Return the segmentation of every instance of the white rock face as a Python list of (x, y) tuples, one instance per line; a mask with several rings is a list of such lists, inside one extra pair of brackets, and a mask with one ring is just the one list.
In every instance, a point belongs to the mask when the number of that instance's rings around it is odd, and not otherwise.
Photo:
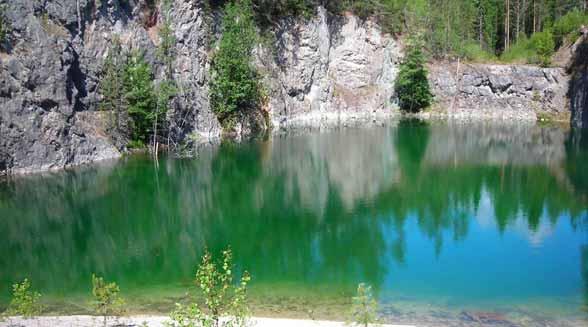
[(392, 109), (393, 85), (400, 56), (400, 50), (396, 42), (391, 36), (383, 34), (378, 25), (370, 21), (364, 22), (355, 16), (335, 17), (328, 15), (324, 8), (319, 8), (317, 16), (307, 21), (288, 19), (284, 20), (275, 32), (277, 43), (275, 49), (259, 48), (257, 56), (260, 69), (265, 73), (270, 96), (269, 111), (274, 127), (283, 127), (295, 125), (310, 125), (315, 126), (334, 121), (348, 120), (360, 117), (371, 116), (378, 117), (390, 115), (397, 111)]
[(563, 68), (543, 68), (534, 66), (518, 65), (461, 64), (451, 63), (436, 63), (429, 67), (429, 78), (437, 106), (448, 116), (454, 118), (485, 118), (511, 120), (525, 120), (536, 121), (538, 114), (548, 114), (562, 117), (569, 113), (569, 102), (566, 95), (568, 90), (569, 78)]

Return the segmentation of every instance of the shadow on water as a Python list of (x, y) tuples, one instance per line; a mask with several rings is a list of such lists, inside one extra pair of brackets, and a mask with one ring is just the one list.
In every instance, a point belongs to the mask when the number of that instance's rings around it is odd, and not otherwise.
[(321, 308), (318, 317), (338, 318), (360, 280), (372, 284), (384, 303), (392, 303), (392, 312), (412, 312), (419, 318), (418, 303), (459, 310), (467, 305), (495, 311), (514, 306), (539, 313), (548, 306), (558, 314), (575, 314), (581, 304), (588, 305), (588, 288), (586, 262), (588, 187), (586, 138), (560, 129), (518, 125), (448, 124), (405, 121), (381, 128), (335, 130), (298, 135), (281, 136), (239, 144), (228, 143), (202, 148), (195, 159), (162, 159), (158, 167), (145, 157), (129, 157), (121, 162), (58, 173), (7, 180), (0, 184), (0, 261), (1, 302), (6, 304), (9, 284), (28, 276), (49, 298), (87, 300), (89, 277), (94, 272), (118, 281), (132, 298), (138, 311), (167, 311), (186, 291), (205, 246), (217, 253), (229, 243), (234, 251), (238, 270), (249, 269), (254, 277), (252, 295), (260, 313), (301, 316), (309, 308)]

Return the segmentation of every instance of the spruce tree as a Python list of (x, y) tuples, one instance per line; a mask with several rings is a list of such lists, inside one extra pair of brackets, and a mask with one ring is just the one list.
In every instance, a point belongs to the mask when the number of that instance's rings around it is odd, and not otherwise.
[(125, 96), (124, 87), (125, 60), (122, 49), (120, 38), (115, 35), (112, 40), (112, 44), (104, 63), (103, 70), (103, 75), (101, 80), (99, 89), (102, 96), (102, 100), (99, 105), (99, 109), (108, 112), (110, 117), (108, 127), (109, 132), (114, 139), (118, 142), (125, 142), (118, 138), (124, 138), (125, 131), (127, 126), (127, 104)]
[(211, 106), (223, 126), (230, 128), (235, 123), (239, 113), (259, 107), (261, 98), (260, 94), (259, 77), (256, 70), (251, 64), (253, 47), (256, 42), (256, 33), (251, 0), (246, 0), (229, 2), (226, 6), (223, 21), (223, 33), (218, 50), (213, 59), (212, 68), (212, 77), (210, 85), (210, 96)]
[(124, 84), (125, 96), (128, 106), (128, 113), (132, 120), (132, 140), (136, 146), (144, 145), (149, 143), (149, 134), (152, 128), (153, 112), (156, 105), (156, 99), (153, 86), (153, 75), (150, 64), (144, 59), (144, 55), (140, 52), (136, 51), (131, 54), (125, 69)]
[(407, 112), (417, 112), (424, 108), (428, 107), (431, 103), (433, 98), (427, 77), (428, 73), (425, 64), (425, 58), (422, 49), (422, 43), (419, 38), (410, 38), (407, 45), (406, 57), (400, 66), (400, 70), (395, 83), (395, 90), (399, 105), (401, 109)]

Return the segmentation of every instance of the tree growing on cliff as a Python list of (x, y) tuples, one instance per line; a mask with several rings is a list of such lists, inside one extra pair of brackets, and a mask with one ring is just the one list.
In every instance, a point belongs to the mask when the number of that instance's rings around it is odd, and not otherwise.
[(152, 130), (152, 126), (155, 115), (154, 114), (157, 102), (153, 84), (153, 73), (150, 65), (144, 58), (143, 52), (135, 51), (130, 56), (125, 67), (124, 76), (124, 84), (125, 98), (128, 104), (128, 113), (132, 120), (131, 122), (132, 140), (135, 146), (149, 144), (149, 135)]
[(161, 5), (161, 23), (158, 31), (160, 42), (157, 48), (157, 57), (163, 64), (166, 78), (169, 80), (173, 80), (173, 64), (175, 56), (175, 47), (176, 39), (174, 35), (170, 17), (170, 13), (172, 6), (171, 0), (162, 0)]
[(407, 112), (417, 112), (427, 107), (431, 104), (433, 98), (427, 76), (428, 72), (425, 66), (425, 58), (422, 49), (422, 41), (417, 37), (413, 37), (408, 40), (405, 59), (400, 66), (400, 70), (395, 83), (395, 91), (400, 108)]
[(0, 5), (0, 50), (4, 49), (5, 43), (7, 43), (10, 26), (5, 16), (5, 9), (3, 5)]
[(226, 4), (223, 20), (223, 32), (218, 49), (213, 59), (212, 66), (212, 78), (210, 84), (210, 98), (211, 106), (224, 128), (231, 128), (241, 113), (258, 108), (261, 101), (260, 78), (256, 70), (252, 65), (252, 51), (257, 39), (251, 0), (237, 0)]
[(156, 106), (151, 116), (153, 123), (153, 153), (157, 156), (159, 145), (159, 134), (166, 131), (164, 124), (165, 120), (161, 118), (168, 112), (173, 97), (177, 94), (177, 90), (173, 75), (173, 66), (175, 55), (175, 45), (176, 41), (171, 23), (170, 14), (172, 6), (171, 0), (163, 0), (161, 4), (161, 24), (159, 31), (160, 43), (157, 48), (157, 56), (164, 66), (164, 79), (157, 84), (155, 88)]
[(114, 138), (115, 142), (121, 144), (125, 142), (125, 137), (128, 119), (127, 114), (127, 104), (124, 89), (125, 58), (122, 52), (122, 48), (120, 38), (115, 35), (112, 39), (112, 44), (109, 50), (103, 66), (103, 74), (100, 82), (99, 91), (102, 96), (102, 100), (99, 105), (100, 110), (108, 112), (110, 117), (108, 126), (109, 134)]

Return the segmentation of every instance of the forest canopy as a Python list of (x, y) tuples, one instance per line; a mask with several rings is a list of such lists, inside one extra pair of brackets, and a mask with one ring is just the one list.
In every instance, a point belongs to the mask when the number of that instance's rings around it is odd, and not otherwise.
[[(588, 25), (588, 0), (252, 0), (258, 26), (263, 28), (271, 26), (282, 16), (311, 16), (320, 4), (333, 14), (341, 14), (348, 10), (364, 19), (372, 17), (380, 23), (385, 31), (397, 35), (418, 33), (424, 35), (427, 49), (434, 57), (441, 58), (449, 56), (457, 56), (472, 59), (489, 59), (507, 52), (518, 43), (523, 42), (519, 47), (526, 51), (523, 55), (539, 57), (533, 43), (527, 41), (536, 33), (546, 31), (553, 34), (555, 46), (559, 46), (583, 24)], [(210, 6), (222, 6), (229, 0), (207, 0)], [(518, 53), (509, 55), (516, 58)]]

